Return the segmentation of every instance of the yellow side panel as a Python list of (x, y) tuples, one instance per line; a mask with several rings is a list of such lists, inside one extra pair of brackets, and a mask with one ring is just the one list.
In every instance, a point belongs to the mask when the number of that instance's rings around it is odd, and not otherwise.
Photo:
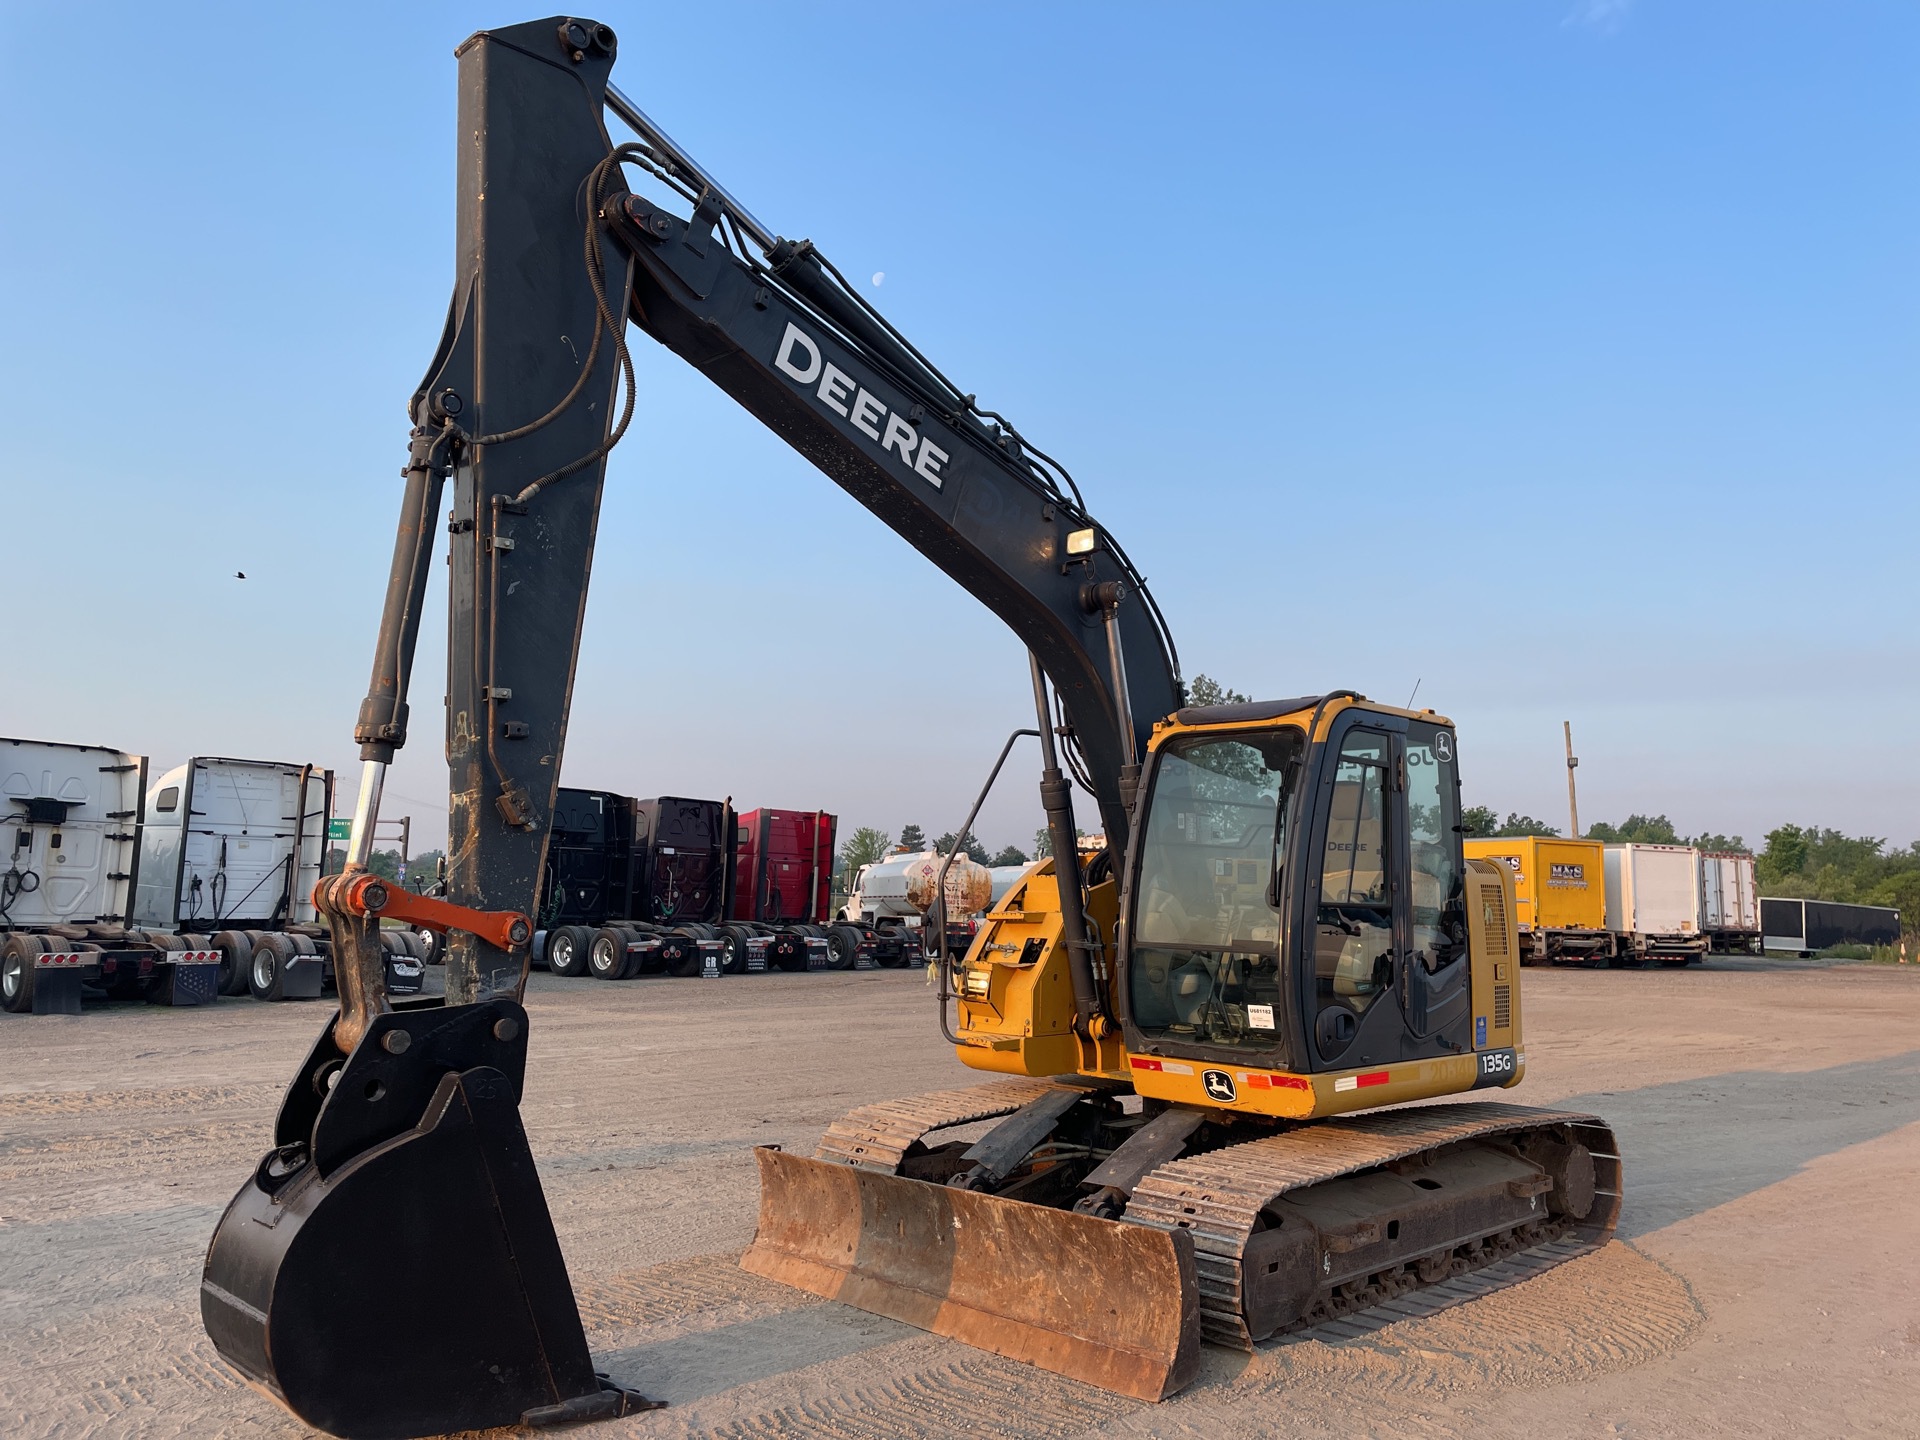
[(1517, 941), (1515, 889), (1510, 868), (1497, 860), (1468, 858), (1465, 891), (1469, 936), (1474, 1043), (1476, 1050), (1513, 1048), (1520, 1044), (1520, 957)]
[[(1073, 1073), (1125, 1075), (1125, 1051), (1117, 1036), (1097, 1045), (1082, 1043), (1073, 1033), (1074, 1003), (1066, 950), (1062, 942), (1057, 885), (1050, 860), (1037, 865), (1010, 889), (987, 919), (957, 972), (959, 1059), (971, 1068), (999, 1073), (1042, 1077)], [(1088, 915), (1102, 941), (1110, 945), (1117, 911), (1117, 887), (1111, 882), (1091, 888)], [(1110, 949), (1102, 966), (1103, 974), (1112, 961)]]

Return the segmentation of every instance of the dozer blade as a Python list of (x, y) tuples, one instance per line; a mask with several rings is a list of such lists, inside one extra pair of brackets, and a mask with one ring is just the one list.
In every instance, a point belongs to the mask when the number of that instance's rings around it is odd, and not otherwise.
[(756, 1150), (762, 1184), (757, 1236), (741, 1263), (753, 1273), (1119, 1393), (1158, 1402), (1192, 1381), (1200, 1360), (1198, 1293), (1192, 1237), (802, 1157), (765, 1146)]
[(615, 1416), (652, 1403), (595, 1375), (564, 1262), (517, 1110), (527, 1018), (511, 1000), (457, 1007), (421, 1007), (379, 1016), (351, 1055), (342, 1056), (325, 1031), (282, 1104), (277, 1147), (231, 1202), (210, 1244), (201, 1287), (202, 1319), (222, 1358), (305, 1422), (335, 1436), (382, 1440), (522, 1423), (536, 1425)]

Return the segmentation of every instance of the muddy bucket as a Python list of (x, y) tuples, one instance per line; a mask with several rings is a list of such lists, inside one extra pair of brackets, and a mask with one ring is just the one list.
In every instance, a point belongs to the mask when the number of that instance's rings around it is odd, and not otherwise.
[(741, 1263), (753, 1273), (1119, 1393), (1158, 1402), (1192, 1381), (1199, 1365), (1198, 1295), (1191, 1237), (801, 1157), (766, 1146), (756, 1150), (762, 1184), (757, 1237)]

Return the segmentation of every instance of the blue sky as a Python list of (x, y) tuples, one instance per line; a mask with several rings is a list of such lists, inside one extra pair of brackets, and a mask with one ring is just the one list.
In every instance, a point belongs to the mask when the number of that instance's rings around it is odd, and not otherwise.
[[(1920, 197), (1920, 10), (1905, 4), (1574, 3), (1142, 6), (606, 6), (624, 41), (615, 79), (778, 232), (815, 240), (932, 358), (1073, 469), (1093, 508), (1153, 581), (1188, 668), (1264, 696), (1348, 686), (1400, 704), (1410, 691), (1458, 721), (1470, 801), (1562, 817), (1561, 720), (1574, 722), (1585, 820), (1664, 811), (1683, 829), (1759, 834), (1785, 819), (1914, 840), (1920, 749), (1911, 567), (1920, 451)], [(529, 17), (489, 7), (97, 7), (0, 9), (0, 523), (11, 581), (0, 733), (120, 745), (169, 766), (191, 752), (273, 756), (348, 769), (398, 502), (407, 397), (433, 350), (451, 287), (454, 47), (470, 30)], [(642, 401), (632, 436), (612, 461), (565, 777), (569, 783), (839, 811), (845, 824), (954, 826), (1006, 730), (1029, 720), (1022, 652), (988, 614), (684, 365), (636, 335)], [(392, 777), (389, 814), (444, 807), (436, 706), (441, 634), (423, 638), (415, 740)], [(1029, 843), (1039, 812), (1025, 773), (1008, 777), (979, 831), (990, 844)], [(818, 617), (803, 654), (779, 641), (795, 614)]]

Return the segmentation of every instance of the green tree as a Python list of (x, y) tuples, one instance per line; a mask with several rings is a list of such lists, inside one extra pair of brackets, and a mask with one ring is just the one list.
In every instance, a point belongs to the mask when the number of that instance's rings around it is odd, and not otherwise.
[(1750, 853), (1742, 837), (1705, 832), (1684, 842), (1703, 851), (1730, 853)]
[(861, 867), (882, 860), (890, 848), (890, 841), (886, 832), (875, 827), (859, 827), (841, 844), (836, 865), (836, 874), (845, 877), (848, 884)]
[(437, 848), (418, 853), (407, 861), (406, 888), (416, 893), (424, 893), (433, 887), (438, 881), (440, 863), (444, 858), (444, 852)]
[(917, 853), (925, 850), (927, 846), (923, 828), (915, 824), (907, 824), (901, 831), (898, 843), (900, 848)]
[[(970, 830), (965, 835), (959, 838), (958, 843), (960, 849), (977, 863), (986, 864), (990, 853)], [(947, 832), (936, 840), (933, 847), (937, 853), (944, 855), (954, 852), (957, 837), (951, 832)]]
[(1463, 808), (1461, 819), (1461, 831), (1467, 838), (1487, 838), (1495, 836), (1499, 831), (1498, 812), (1487, 806), (1472, 806)]
[(1251, 702), (1251, 697), (1224, 686), (1204, 674), (1197, 674), (1188, 686), (1189, 704), (1200, 707)]
[(1652, 818), (1635, 812), (1617, 826), (1602, 821), (1589, 827), (1586, 838), (1603, 841), (1607, 843), (1678, 844), (1682, 842), (1674, 826), (1664, 814)]
[(1495, 836), (1503, 838), (1529, 836), (1558, 837), (1561, 833), (1558, 829), (1530, 816), (1509, 812), (1505, 821), (1493, 832)]
[(1029, 864), (1030, 857), (1016, 846), (1008, 845), (988, 862), (994, 868)]

